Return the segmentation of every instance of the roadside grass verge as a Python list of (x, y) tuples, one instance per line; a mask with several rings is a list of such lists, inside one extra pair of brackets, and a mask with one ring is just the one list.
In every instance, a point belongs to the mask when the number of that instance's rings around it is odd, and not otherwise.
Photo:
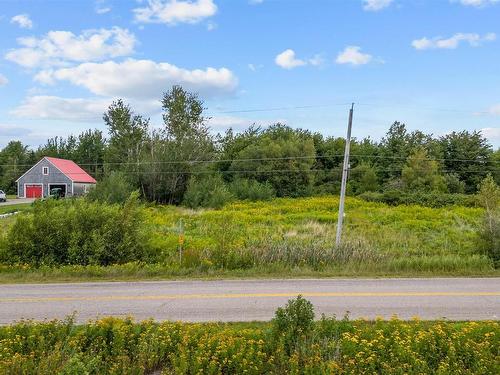
[(326, 318), (315, 321), (312, 306), (308, 301), (299, 297), (278, 310), (274, 319), (269, 323), (215, 323), (197, 324), (147, 321), (135, 322), (130, 319), (107, 318), (82, 325), (75, 325), (72, 320), (43, 322), (23, 321), (10, 326), (0, 327), (0, 372), (7, 374), (31, 373), (44, 374), (153, 374), (241, 374), (370, 374), (374, 373), (395, 374), (494, 374), (500, 371), (500, 323), (492, 321), (470, 322), (430, 321), (402, 321), (397, 319), (372, 321)]
[(274, 264), (246, 269), (236, 269), (230, 270), (207, 268), (188, 268), (171, 265), (160, 264), (132, 263), (106, 266), (92, 265), (70, 265), (55, 267), (46, 266), (38, 267), (31, 267), (27, 265), (7, 266), (0, 266), (0, 283), (41, 283), (64, 282), (107, 281), (197, 279), (237, 279), (260, 278), (365, 278), (369, 277), (378, 278), (393, 277), (397, 278), (410, 277), (500, 277), (500, 270), (492, 268), (489, 259), (483, 256), (473, 256), (466, 258), (455, 256), (440, 257), (423, 257), (402, 259), (398, 259), (386, 264), (352, 264), (340, 266), (329, 266), (317, 269), (306, 266), (292, 267), (280, 264)]
[[(415, 206), (392, 206), (351, 198), (347, 200), (343, 245), (334, 249), (338, 204), (337, 197), (313, 197), (298, 199), (276, 199), (266, 202), (234, 202), (218, 210), (194, 210), (171, 206), (142, 205), (138, 207), (141, 214), (140, 231), (145, 234), (147, 259), (142, 261), (124, 260), (107, 266), (86, 263), (76, 264), (47, 264), (36, 267), (21, 261), (16, 264), (9, 263), (8, 251), (4, 250), (3, 262), (0, 266), (0, 283), (23, 282), (195, 278), (306, 277), (496, 276), (500, 275), (500, 270), (494, 268), (490, 259), (477, 250), (477, 228), (484, 212), (481, 208), (453, 206), (434, 208)], [(58, 217), (50, 224), (54, 214), (49, 211), (41, 216), (46, 224), (36, 227), (38, 238), (45, 240), (51, 228), (69, 228), (68, 220)], [(7, 236), (17, 218), (32, 215), (28, 204), (27, 212), (0, 220), (0, 249), (3, 235), (3, 249), (8, 249)], [(92, 239), (79, 229), (79, 241), (85, 240), (86, 246), (95, 246), (95, 251), (99, 251), (100, 242), (92, 243)], [(24, 234), (20, 239), (31, 249), (30, 241), (37, 245)], [(183, 228), (182, 252), (179, 245), (179, 227)], [(86, 226), (89, 220), (82, 214), (81, 220)], [(106, 251), (112, 251), (113, 247), (106, 243)], [(54, 230), (54, 238), (62, 234)], [(68, 250), (60, 248), (58, 254)]]
[(21, 211), (26, 211), (30, 209), (31, 207), (31, 203), (19, 203), (21, 204), (5, 205), (0, 205), (0, 215), (3, 214)]

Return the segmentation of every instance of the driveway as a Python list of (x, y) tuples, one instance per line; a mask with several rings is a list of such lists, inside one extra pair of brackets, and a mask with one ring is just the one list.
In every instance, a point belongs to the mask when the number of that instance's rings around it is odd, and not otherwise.
[(0, 206), (6, 206), (20, 204), (32, 203), (35, 199), (33, 198), (16, 198), (14, 199), (8, 199), (7, 202), (2, 202), (1, 201)]

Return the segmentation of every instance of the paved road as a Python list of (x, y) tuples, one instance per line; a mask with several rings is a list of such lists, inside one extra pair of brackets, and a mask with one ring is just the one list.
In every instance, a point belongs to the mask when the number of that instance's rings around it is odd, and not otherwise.
[(6, 206), (19, 204), (30, 203), (31, 203), (36, 199), (32, 198), (16, 198), (14, 199), (9, 199), (5, 202), (0, 202), (0, 206)]
[(459, 320), (488, 319), (500, 320), (500, 278), (437, 278), (433, 279), (366, 279), (274, 280), (192, 281), (86, 283), (72, 284), (18, 284), (0, 285), (0, 324), (6, 324), (25, 318), (41, 319), (61, 318), (76, 311), (79, 322), (108, 315), (119, 316), (133, 316), (137, 319), (153, 318), (159, 320), (210, 321), (239, 321), (268, 320), (272, 317), (276, 308), (285, 304), (287, 300), (301, 294), (313, 302), (317, 316), (321, 314), (343, 316), (348, 310), (353, 318), (361, 317), (372, 318), (379, 316), (390, 318), (394, 313), (405, 320), (417, 315), (424, 319), (446, 318)]

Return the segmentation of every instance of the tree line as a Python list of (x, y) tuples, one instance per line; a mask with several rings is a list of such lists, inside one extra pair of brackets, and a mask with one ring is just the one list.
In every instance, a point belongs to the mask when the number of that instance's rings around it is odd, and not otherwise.
[[(108, 131), (106, 135), (100, 130), (88, 130), (76, 136), (50, 138), (34, 151), (19, 141), (12, 141), (0, 151), (0, 188), (10, 193), (15, 193), (15, 180), (44, 155), (74, 160), (100, 181), (112, 179), (114, 186), (124, 184), (139, 192), (146, 200), (178, 205), (187, 199), (200, 205), (208, 192), (212, 199), (232, 194), (242, 199), (263, 196), (294, 197), (339, 193), (345, 138), (328, 136), (302, 129), (294, 129), (279, 122), (266, 128), (254, 124), (239, 134), (230, 129), (223, 134), (215, 134), (210, 131), (203, 102), (197, 95), (175, 85), (161, 98), (163, 121), (160, 127), (153, 127), (149, 119), (137, 113), (122, 100), (114, 100), (102, 117)], [(460, 131), (437, 137), (418, 130), (410, 132), (404, 123), (396, 121), (378, 143), (370, 138), (352, 140), (349, 185), (350, 194), (393, 191), (408, 192), (475, 193), (480, 182), (489, 174), (500, 184), (500, 149), (494, 150), (480, 132)]]

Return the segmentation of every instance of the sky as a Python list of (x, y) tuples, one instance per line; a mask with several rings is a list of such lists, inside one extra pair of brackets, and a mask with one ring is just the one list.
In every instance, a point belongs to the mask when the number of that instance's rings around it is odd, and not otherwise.
[(89, 128), (105, 130), (101, 115), (113, 100), (123, 98), (138, 113), (150, 118), (154, 127), (161, 127), (160, 97), (176, 83), (198, 94), (205, 102), (206, 112), (213, 132), (222, 132), (230, 127), (239, 132), (254, 123), (264, 127), (279, 121), (295, 127), (334, 136), (345, 136), (350, 103), (354, 103), (353, 137), (379, 140), (395, 120), (405, 122), (409, 130), (419, 130), (441, 136), (453, 131), (480, 130), (495, 148), (500, 146), (500, 0), (101, 0), (0, 0), (0, 148), (12, 140), (19, 140), (35, 148), (50, 137), (77, 134)]

